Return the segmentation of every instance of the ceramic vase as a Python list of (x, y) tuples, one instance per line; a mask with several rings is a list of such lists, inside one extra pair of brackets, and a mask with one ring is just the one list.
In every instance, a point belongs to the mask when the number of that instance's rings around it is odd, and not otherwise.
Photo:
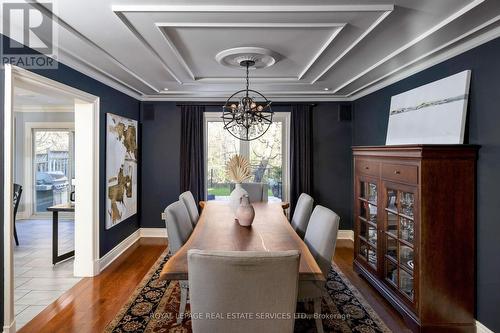
[(237, 210), (235, 215), (238, 222), (241, 226), (250, 226), (252, 223), (254, 219), (255, 215), (255, 211), (253, 207), (250, 203), (248, 194), (246, 194), (241, 197), (240, 204)]
[(230, 197), (230, 205), (232, 209), (233, 213), (235, 213), (238, 208), (240, 204), (240, 200), (243, 195), (248, 195), (247, 191), (241, 186), (241, 183), (236, 183), (235, 185), (235, 189), (231, 192)]

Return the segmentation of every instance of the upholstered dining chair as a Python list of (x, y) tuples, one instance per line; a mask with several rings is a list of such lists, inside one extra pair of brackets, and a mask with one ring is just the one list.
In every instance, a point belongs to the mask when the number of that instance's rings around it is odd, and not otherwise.
[[(189, 238), (192, 232), (193, 228), (191, 220), (189, 216), (188, 211), (184, 204), (180, 201), (176, 201), (168, 206), (165, 210), (165, 221), (167, 230), (169, 251), (171, 255), (175, 254), (184, 244)], [(179, 309), (179, 316), (177, 320), (178, 325), (182, 322), (183, 315), (186, 307), (188, 295), (188, 281), (179, 281), (181, 289), (181, 299)]]
[(242, 188), (246, 190), (249, 196), (250, 202), (267, 202), (268, 200), (268, 185), (265, 183), (243, 183), (241, 184)]
[(291, 224), (293, 228), (299, 236), (303, 239), (305, 235), (308, 223), (312, 212), (313, 206), (314, 201), (312, 197), (305, 193), (302, 193), (299, 197), (291, 220)]
[[(327, 278), (331, 265), (331, 261), (333, 257), (335, 249), (339, 225), (340, 217), (331, 210), (318, 204), (313, 211), (309, 221), (304, 239), (305, 242), (319, 266), (325, 278)], [(314, 311), (317, 315), (321, 314), (321, 303), (325, 288), (324, 282), (320, 283), (313, 281), (302, 281), (299, 283), (298, 302), (306, 302), (313, 299)], [(315, 320), (318, 333), (323, 333), (322, 319), (318, 315)]]
[(193, 228), (197, 223), (199, 218), (199, 214), (195, 199), (193, 195), (190, 191), (187, 191), (180, 194), (179, 199), (185, 206), (187, 209)]
[(17, 233), (16, 224), (16, 217), (22, 193), (22, 186), (14, 183), (13, 190), (13, 205), (14, 209), (13, 214), (13, 230), (16, 246), (19, 246), (19, 242)]
[[(300, 257), (299, 251), (265, 252), (241, 251), (214, 251), (188, 250), (188, 264), (191, 313), (197, 315), (191, 317), (193, 333), (232, 332), (257, 332), (261, 333), (282, 332), (293, 332), (297, 290), (299, 261)], [(234, 318), (224, 317), (220, 319), (207, 318), (206, 314), (223, 314), (253, 314), (254, 318)], [(257, 314), (290, 314), (290, 318), (270, 319), (256, 318)]]

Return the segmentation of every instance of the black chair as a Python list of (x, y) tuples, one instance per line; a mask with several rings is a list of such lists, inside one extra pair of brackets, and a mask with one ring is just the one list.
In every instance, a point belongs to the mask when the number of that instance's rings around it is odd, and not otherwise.
[(13, 202), (14, 208), (14, 212), (13, 216), (14, 222), (13, 224), (14, 228), (14, 236), (16, 244), (16, 246), (19, 246), (19, 244), (16, 227), (16, 216), (18, 209), (19, 203), (21, 199), (22, 190), (22, 186), (18, 184), (14, 184)]

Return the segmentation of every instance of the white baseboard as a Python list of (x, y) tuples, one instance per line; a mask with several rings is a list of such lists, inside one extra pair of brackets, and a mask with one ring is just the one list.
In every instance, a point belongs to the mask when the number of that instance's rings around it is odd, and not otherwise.
[(338, 239), (344, 239), (354, 241), (354, 231), (352, 230), (338, 230), (337, 240)]
[(476, 320), (476, 332), (479, 333), (494, 333), (493, 331), (489, 329), (481, 323), (480, 322)]
[(14, 333), (16, 332), (15, 323), (15, 318), (11, 323), (10, 325), (4, 325), (3, 328), (3, 333)]
[(99, 272), (101, 272), (122, 254), (131, 246), (140, 239), (141, 235), (140, 228), (130, 235), (102, 257), (99, 260)]
[(166, 228), (140, 228), (140, 237), (160, 237), (164, 238), (167, 237), (167, 233)]
[(167, 237), (166, 228), (140, 228), (130, 235), (102, 257), (99, 260), (98, 267), (98, 271), (101, 272), (120, 256), (129, 248), (142, 237), (152, 237), (165, 238)]

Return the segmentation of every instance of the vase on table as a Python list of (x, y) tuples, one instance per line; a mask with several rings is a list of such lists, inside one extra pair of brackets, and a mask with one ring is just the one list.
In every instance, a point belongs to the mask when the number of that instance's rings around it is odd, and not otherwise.
[(234, 213), (236, 213), (236, 211), (240, 205), (241, 199), (244, 195), (248, 195), (248, 193), (241, 185), (241, 183), (236, 183), (235, 186), (234, 190), (231, 192), (230, 197), (230, 205)]
[(255, 211), (249, 200), (249, 198), (248, 194), (246, 194), (242, 196), (240, 200), (240, 204), (236, 211), (235, 215), (238, 222), (241, 226), (250, 226), (252, 223), (254, 219), (255, 215)]

